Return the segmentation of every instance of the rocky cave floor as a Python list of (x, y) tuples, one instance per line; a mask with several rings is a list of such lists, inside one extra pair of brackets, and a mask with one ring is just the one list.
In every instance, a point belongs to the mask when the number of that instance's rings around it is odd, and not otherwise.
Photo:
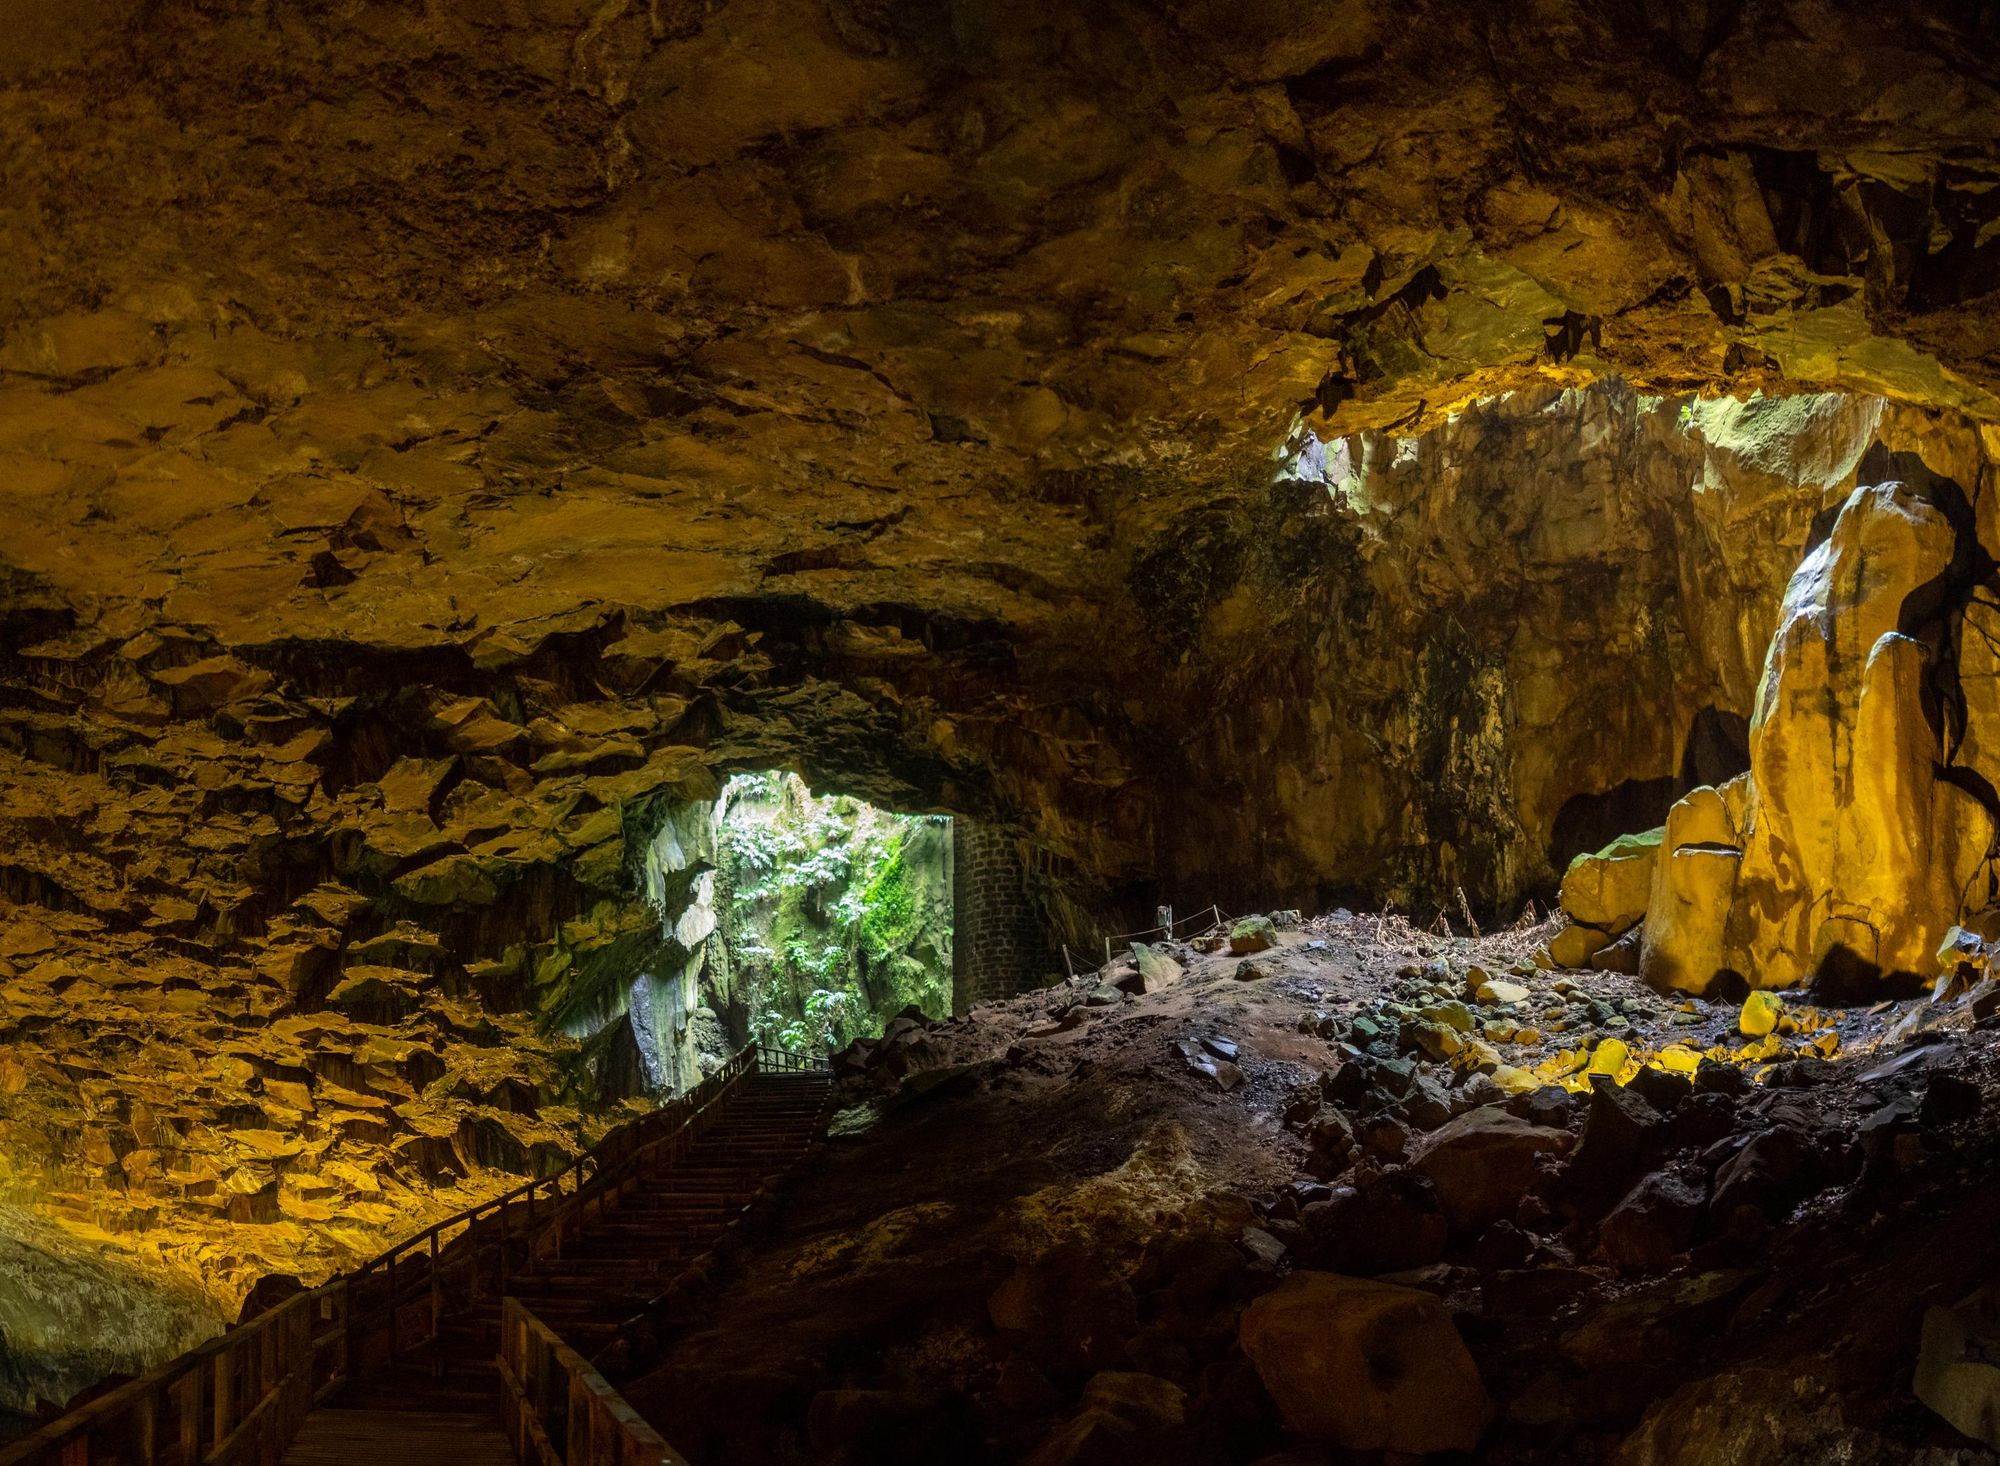
[[(1477, 1435), (1469, 1460), (1693, 1462), (1992, 1461), (1912, 1393), (1926, 1310), (1958, 1305), (1988, 1280), (2000, 1204), (1994, 1017), (1986, 990), (1837, 1008), (1787, 1000), (1765, 1036), (1740, 1002), (1668, 999), (1627, 976), (1536, 967), (1548, 926), (1471, 939), (1420, 934), (1401, 920), (1337, 913), (1277, 932), (1271, 950), (1233, 957), (1219, 940), (1156, 947), (1065, 983), (930, 1026), (906, 1020), (844, 1056), (830, 1135), (660, 1344), (618, 1361), (628, 1396), (683, 1452), (704, 1463), (1015, 1461), (1056, 1463), (1394, 1461)], [(1246, 1306), (1300, 1272), (1379, 1278), (1442, 1302), (1401, 1320), (1407, 1353), (1455, 1352), (1435, 1331), (1456, 1328), (1483, 1383), (1406, 1372), (1361, 1338), (1331, 1420), (1312, 1424), (1281, 1359), (1248, 1357), (1240, 1335)], [(1927, 1392), (1977, 1419), (1994, 1386), (1975, 1344)]]

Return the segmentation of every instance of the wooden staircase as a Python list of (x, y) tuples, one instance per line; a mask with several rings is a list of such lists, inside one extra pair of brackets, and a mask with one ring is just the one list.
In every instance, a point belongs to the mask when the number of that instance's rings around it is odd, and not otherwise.
[[(507, 1279), (503, 1295), (523, 1301), (559, 1338), (587, 1360), (618, 1339), (625, 1326), (642, 1317), (681, 1272), (708, 1251), (754, 1200), (801, 1159), (818, 1132), (832, 1079), (825, 1071), (769, 1072), (759, 1069), (730, 1094), (723, 1112), (671, 1166), (641, 1174), (553, 1240)], [(500, 1343), (502, 1295), (498, 1293), (440, 1321), (436, 1338), (404, 1353), (391, 1365), (349, 1386), (333, 1413), (386, 1411), (500, 1419), (502, 1392), (496, 1361)], [(297, 1466), (318, 1457), (296, 1456)]]
[(802, 1055), (753, 1045), (686, 1093), (612, 1131), (557, 1172), (535, 1178), (410, 1236), (375, 1258), (0, 1446), (0, 1466), (493, 1466), (512, 1459), (545, 1466), (687, 1466), (663, 1438), (635, 1414), (590, 1359), (627, 1329), (663, 1318), (693, 1266), (802, 1155), (817, 1133), (833, 1081), (823, 1064)]

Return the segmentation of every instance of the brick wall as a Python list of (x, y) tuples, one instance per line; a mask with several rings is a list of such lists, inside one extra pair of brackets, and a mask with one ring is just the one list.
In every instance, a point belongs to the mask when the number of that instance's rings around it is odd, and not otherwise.
[(954, 962), (954, 1011), (962, 1012), (979, 1001), (1010, 995), (1033, 986), (1059, 964), (1039, 908), (1030, 893), (1019, 843), (1013, 835), (959, 816), (953, 820)]

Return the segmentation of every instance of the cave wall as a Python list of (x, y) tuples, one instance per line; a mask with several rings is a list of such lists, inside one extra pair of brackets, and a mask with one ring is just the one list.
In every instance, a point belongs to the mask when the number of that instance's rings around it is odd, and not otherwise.
[(1727, 400), (1642, 412), (1638, 394), (1817, 387), (1886, 400), (1877, 429), (1991, 503), (2000, 342), (1995, 18), (1981, 6), (1762, 5), (1139, 4), (547, 3), (411, 7), (0, 4), (0, 232), (11, 265), (0, 342), (0, 1199), (234, 1299), (263, 1271), (317, 1276), (590, 1140), (641, 1076), (693, 1064), (675, 1014), (691, 979), (646, 893), (646, 849), (668, 805), (709, 802), (730, 770), (788, 766), (891, 807), (956, 813), (1027, 842), (1065, 927), (1136, 926), (1154, 906), (1309, 904), (1338, 893), (1505, 910), (1549, 878), (1551, 852), (1682, 777), (1690, 727), (1726, 763), (1777, 597), (1868, 406), (1827, 406), (1798, 457)]
[(1281, 894), (1309, 905), (1353, 896), (1455, 913), (1458, 887), (1482, 910), (1510, 920), (1530, 894), (1547, 897), (1569, 857), (1625, 831), (1655, 826), (1678, 793), (1747, 768), (1747, 727), (1783, 590), (1818, 521), (1843, 499), (1866, 450), (1879, 442), (1905, 446), (1959, 473), (1977, 503), (1991, 498), (1992, 432), (1964, 419), (1843, 395), (1654, 400), (1615, 386), (1526, 392), (1479, 405), (1420, 439), (1375, 433), (1304, 448), (1268, 488), (1204, 510), (1178, 542), (1204, 544), (1203, 565), (1232, 560), (1233, 580), (1199, 582), (1187, 652), (1167, 673), (1178, 714), (1141, 747), (1160, 769), (1157, 868), (1178, 878), (1165, 896), (1243, 906)]
[[(950, 809), (1033, 851), (1077, 909), (1118, 931), (1153, 904), (1314, 905), (1337, 894), (1441, 905), (1461, 883), (1481, 909), (1505, 911), (1550, 880), (1565, 819), (1586, 840), (1574, 803), (1638, 788), (1632, 823), (1683, 784), (1691, 729), (1726, 760), (1729, 719), (1746, 717), (1785, 577), (1870, 443), (1905, 445), (1953, 472), (1991, 515), (1993, 435), (1954, 416), (1847, 396), (1660, 401), (1611, 385), (1527, 392), (1466, 411), (1434, 435), (1363, 434), (1315, 447), (1300, 437), (1257, 477), (1135, 545), (1121, 591), (1044, 641), (1015, 626), (876, 609), (843, 616), (783, 597), (667, 611), (600, 602), (429, 649), (303, 637), (233, 641), (17, 570), (10, 581), (0, 734), (6, 1055), (0, 1057), (0, 1146), (8, 1195), (199, 1275), (227, 1301), (263, 1271), (320, 1273), (586, 1142), (646, 1076), (632, 993), (660, 1075), (696, 1073), (697, 933), (663, 929), (660, 913), (699, 881), (712, 832), (675, 823), (672, 810), (711, 807), (728, 768), (794, 762), (900, 807)], [(1014, 983), (1043, 975), (1024, 947)]]

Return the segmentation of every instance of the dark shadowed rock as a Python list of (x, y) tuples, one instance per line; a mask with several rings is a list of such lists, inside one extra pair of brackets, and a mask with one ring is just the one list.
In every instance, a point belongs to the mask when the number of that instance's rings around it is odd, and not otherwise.
[(1420, 1142), (1411, 1167), (1432, 1183), (1454, 1227), (1470, 1232), (1516, 1213), (1521, 1197), (1541, 1186), (1543, 1161), (1569, 1152), (1573, 1141), (1568, 1131), (1536, 1125), (1494, 1106), (1460, 1115)]
[(1331, 1200), (1308, 1205), (1301, 1212), (1300, 1260), (1310, 1265), (1369, 1275), (1424, 1266), (1444, 1256), (1450, 1226), (1435, 1189), (1428, 1180), (1407, 1169), (1386, 1172), (1357, 1188), (1337, 1188)]
[(1605, 1261), (1628, 1271), (1664, 1269), (1691, 1246), (1705, 1210), (1706, 1194), (1700, 1183), (1671, 1172), (1658, 1172), (1643, 1178), (1622, 1198), (1599, 1226), (1599, 1251)]
[(1327, 1273), (1299, 1272), (1249, 1306), (1240, 1322), (1240, 1342), (1292, 1431), (1348, 1450), (1425, 1452), (1473, 1449), (1493, 1416), (1492, 1406), (1472, 1360), (1442, 1304), (1427, 1292)]

